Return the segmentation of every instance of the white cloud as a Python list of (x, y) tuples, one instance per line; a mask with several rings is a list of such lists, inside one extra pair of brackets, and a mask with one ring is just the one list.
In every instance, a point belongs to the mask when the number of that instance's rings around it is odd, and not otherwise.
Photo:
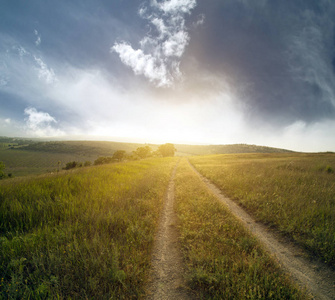
[(157, 0), (152, 0), (152, 5), (160, 9), (161, 10), (166, 13), (174, 13), (172, 14), (179, 13), (189, 13), (196, 5), (196, 0), (168, 0), (161, 2), (157, 2)]
[(37, 70), (38, 72), (38, 78), (44, 80), (47, 84), (51, 84), (56, 82), (57, 80), (57, 78), (53, 69), (48, 67), (43, 61), (41, 58), (36, 58), (38, 57), (34, 56), (35, 62), (36, 62), (38, 66)]
[(34, 108), (33, 107), (29, 107), (24, 110), (24, 114), (28, 116), (25, 120), (26, 122), (26, 130), (29, 135), (42, 137), (40, 136), (57, 136), (65, 134), (60, 130), (52, 126), (52, 123), (57, 123), (56, 119), (46, 112), (38, 111)]
[(200, 14), (198, 17), (197, 21), (192, 24), (194, 25), (192, 26), (197, 27), (204, 24), (205, 20), (205, 16), (204, 14)]
[(133, 70), (136, 75), (143, 75), (158, 86), (171, 86), (175, 79), (179, 78), (181, 74), (179, 66), (181, 58), (190, 39), (185, 27), (185, 14), (189, 14), (196, 5), (196, 0), (167, 0), (159, 3), (155, 0), (151, 0), (150, 7), (141, 7), (138, 14), (143, 18), (147, 19), (156, 32), (156, 36), (145, 36), (140, 42), (141, 48), (136, 50), (129, 44), (125, 42), (115, 43), (111, 50), (119, 55), (122, 62)]
[(4, 42), (3, 51), (0, 50), (0, 89), (7, 90), (7, 92), (13, 93), (22, 97), (26, 98), (28, 90), (30, 90), (41, 87), (45, 87), (51, 85), (59, 81), (54, 70), (45, 62), (49, 59), (42, 58), (39, 54), (36, 53), (36, 49), (24, 47), (18, 42), (5, 37)]
[(151, 82), (158, 82), (158, 86), (162, 86), (171, 84), (172, 79), (165, 65), (160, 62), (159, 59), (148, 54), (144, 54), (141, 49), (135, 50), (127, 43), (122, 43), (114, 45), (113, 49), (119, 53), (121, 61), (125, 64), (131, 67), (136, 75), (143, 75), (147, 77)]
[(13, 46), (12, 48), (13, 50), (18, 52), (18, 53), (21, 58), (29, 54), (29, 53), (23, 46), (19, 45), (17, 46)]
[(41, 44), (41, 37), (36, 29), (35, 28), (34, 33), (36, 37), (35, 45), (38, 46)]
[(10, 125), (11, 125), (12, 120), (9, 118), (5, 118), (7, 119), (0, 118), (0, 123), (1, 127), (6, 127)]

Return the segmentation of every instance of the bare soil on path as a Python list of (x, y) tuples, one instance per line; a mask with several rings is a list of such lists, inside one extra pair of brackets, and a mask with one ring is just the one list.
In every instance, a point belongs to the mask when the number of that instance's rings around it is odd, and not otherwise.
[(165, 202), (154, 246), (152, 260), (152, 272), (147, 297), (149, 299), (170, 299), (179, 300), (194, 299), (185, 286), (183, 275), (184, 273), (182, 257), (178, 237), (177, 223), (178, 219), (174, 211), (174, 181), (177, 165), (176, 165), (171, 176), (165, 200)]
[(271, 231), (264, 225), (256, 222), (253, 218), (234, 202), (223, 195), (220, 189), (219, 189), (206, 178), (203, 176), (189, 163), (192, 168), (198, 175), (217, 198), (226, 205), (233, 214), (239, 218), (242, 222), (260, 241), (281, 266), (301, 288), (305, 289), (311, 294), (314, 299), (335, 299), (335, 272), (325, 265), (317, 261), (312, 261), (302, 249), (292, 243), (287, 241), (280, 235)]

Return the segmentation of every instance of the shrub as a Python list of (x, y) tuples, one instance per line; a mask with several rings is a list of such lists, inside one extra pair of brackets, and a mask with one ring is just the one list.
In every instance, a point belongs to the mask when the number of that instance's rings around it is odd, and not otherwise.
[(67, 170), (72, 169), (77, 167), (81, 167), (82, 165), (82, 163), (74, 161), (66, 163), (66, 166), (62, 169)]
[(94, 165), (99, 165), (106, 164), (110, 163), (114, 161), (113, 157), (104, 157), (100, 156), (99, 158), (94, 161)]

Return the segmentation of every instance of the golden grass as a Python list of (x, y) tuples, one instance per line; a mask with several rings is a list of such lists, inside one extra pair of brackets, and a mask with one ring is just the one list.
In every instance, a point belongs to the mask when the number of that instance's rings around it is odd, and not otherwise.
[(330, 153), (326, 154), (278, 154), (218, 155), (190, 158), (191, 163), (205, 176), (217, 185), (225, 194), (238, 202), (262, 222), (279, 230), (293, 239), (308, 250), (312, 254), (330, 265), (335, 267), (335, 155)]
[(0, 183), (0, 299), (34, 299), (57, 298), (62, 299), (93, 298), (97, 299), (124, 298), (142, 298), (149, 271), (152, 245), (155, 231), (172, 168), (175, 164), (176, 158), (152, 159), (135, 162), (79, 169), (62, 174), (4, 181)]
[(181, 244), (186, 266), (186, 277), (190, 288), (202, 299), (306, 299), (304, 294), (296, 289), (262, 248), (257, 241), (227, 209), (210, 193), (205, 185), (191, 169), (185, 159), (179, 165), (176, 177), (176, 210), (180, 220)]

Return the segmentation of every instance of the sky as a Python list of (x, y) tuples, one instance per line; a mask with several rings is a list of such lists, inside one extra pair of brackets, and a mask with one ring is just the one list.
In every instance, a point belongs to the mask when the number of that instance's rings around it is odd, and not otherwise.
[(244, 143), (269, 146), (309, 152), (335, 151), (335, 0), (192, 0), (84, 0), (62, 1), (36, 0), (0, 0), (0, 136), (73, 138), (155, 143), (222, 144)]

